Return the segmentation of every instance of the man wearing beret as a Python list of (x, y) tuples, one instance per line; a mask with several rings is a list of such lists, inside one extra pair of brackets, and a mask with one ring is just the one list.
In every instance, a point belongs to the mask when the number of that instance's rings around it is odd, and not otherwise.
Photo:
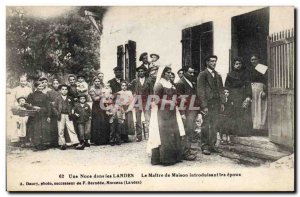
[(141, 107), (135, 109), (136, 115), (136, 132), (137, 140), (139, 143), (142, 139), (142, 127), (141, 118), (142, 112), (144, 112), (145, 120), (146, 123), (145, 128), (145, 133), (148, 133), (148, 129), (150, 118), (150, 109), (146, 109), (146, 105), (148, 97), (148, 96), (152, 94), (152, 84), (150, 79), (145, 76), (147, 69), (143, 64), (136, 69), (138, 77), (139, 78), (134, 79), (129, 85), (129, 89), (133, 92), (136, 97), (136, 98), (140, 97), (142, 102), (142, 110)]
[(68, 95), (74, 100), (72, 101), (77, 101), (78, 93), (77, 91), (77, 87), (76, 82), (77, 84), (77, 79), (75, 75), (74, 74), (70, 74), (68, 77), (68, 84), (69, 88)]
[(146, 68), (147, 70), (149, 67), (148, 54), (149, 53), (145, 52), (141, 54), (139, 58), (139, 61), (143, 62), (142, 63), (140, 66), (144, 65)]
[(45, 94), (47, 94), (47, 92), (51, 90), (48, 86), (48, 79), (45, 77), (41, 77), (41, 79), (40, 77), (38, 81), (42, 82), (42, 83), (44, 86), (44, 88), (42, 92)]

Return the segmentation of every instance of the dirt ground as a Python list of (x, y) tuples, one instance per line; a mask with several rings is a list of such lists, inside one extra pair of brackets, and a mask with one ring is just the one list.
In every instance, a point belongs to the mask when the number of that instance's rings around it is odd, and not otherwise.
[[(196, 161), (183, 161), (171, 166), (151, 165), (149, 156), (146, 152), (146, 141), (123, 144), (119, 146), (92, 146), (83, 150), (68, 149), (64, 151), (57, 148), (50, 149), (43, 151), (34, 151), (30, 149), (24, 149), (7, 147), (7, 183), (9, 191), (55, 191), (103, 191), (101, 190), (116, 191), (124, 190), (135, 191), (141, 190), (149, 191), (180, 190), (203, 191), (260, 190), (277, 190), (282, 188), (292, 190), (293, 182), (293, 168), (286, 168), (286, 162), (291, 163), (294, 158), (286, 158), (278, 163), (274, 166), (262, 165), (257, 167), (240, 164), (237, 161), (222, 157), (218, 154), (204, 155), (199, 151)], [(73, 186), (63, 187), (63, 185), (55, 187), (52, 185), (40, 187), (45, 182), (71, 182), (73, 181), (90, 181), (95, 182), (104, 181), (105, 185), (86, 185), (81, 187)], [(121, 186), (108, 184), (107, 181), (123, 181), (126, 180), (136, 181), (137, 184)], [(107, 178), (107, 176), (116, 176), (123, 174), (132, 174), (133, 179), (115, 178)], [(81, 179), (71, 177), (76, 176), (81, 177), (82, 173), (94, 177)], [(145, 178), (143, 174), (151, 174), (155, 177), (159, 174), (160, 178)], [(186, 176), (188, 177), (173, 177), (173, 173)], [(37, 186), (27, 186), (27, 182), (33, 183), (37, 183)], [(94, 178), (95, 174), (105, 176), (105, 178)], [(211, 174), (218, 175), (218, 178), (210, 177), (206, 174)], [(257, 176), (262, 184), (257, 184)], [(172, 174), (171, 178), (166, 177), (166, 174)], [(266, 188), (264, 183), (270, 183)], [(278, 179), (275, 177), (283, 177)]]
[[(146, 140), (141, 142), (132, 142), (120, 145), (121, 146), (112, 146), (108, 145), (87, 147), (83, 150), (76, 150), (72, 148), (62, 151), (58, 148), (54, 148), (42, 151), (37, 151), (27, 148), (23, 148), (7, 147), (7, 162), (15, 166), (25, 167), (27, 165), (36, 167), (40, 166), (55, 165), (57, 161), (63, 159), (64, 161), (64, 165), (73, 165), (75, 162), (77, 166), (96, 165), (102, 165), (104, 166), (109, 165), (126, 166), (155, 167), (150, 164), (150, 156), (146, 152)], [(173, 166), (168, 166), (168, 168), (188, 166), (200, 166), (215, 165), (233, 168), (237, 166), (243, 167), (243, 165), (239, 164), (235, 161), (227, 158), (222, 157), (217, 154), (214, 154), (207, 156), (198, 151), (197, 158), (195, 161), (185, 161), (178, 163)]]

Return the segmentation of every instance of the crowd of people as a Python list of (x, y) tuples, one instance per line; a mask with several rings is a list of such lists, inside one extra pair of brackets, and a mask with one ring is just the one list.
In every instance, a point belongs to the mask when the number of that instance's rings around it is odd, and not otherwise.
[[(219, 152), (216, 146), (218, 132), (221, 144), (233, 145), (230, 137), (234, 135), (243, 136), (253, 135), (254, 131), (266, 130), (267, 96), (267, 66), (260, 64), (258, 55), (251, 55), (250, 66), (245, 66), (242, 58), (235, 58), (231, 69), (226, 78), (224, 85), (220, 74), (215, 69), (218, 59), (216, 55), (211, 55), (206, 58), (206, 68), (198, 74), (194, 67), (184, 67), (177, 72), (179, 80), (175, 83), (175, 75), (169, 65), (160, 65), (158, 54), (150, 54), (151, 60), (148, 60), (148, 53), (142, 53), (139, 60), (143, 63), (136, 68), (136, 78), (130, 82), (123, 79), (123, 68), (118, 66), (114, 68), (115, 77), (104, 84), (104, 73), (98, 73), (89, 84), (85, 81), (86, 76), (79, 74), (75, 75), (70, 74), (66, 82), (51, 78), (51, 87), (48, 87), (49, 82), (47, 78), (43, 77), (34, 82), (34, 87), (29, 87), (26, 76), (20, 76), (20, 85), (12, 91), (14, 101), (12, 121), (16, 124), (11, 140), (14, 144), (23, 147), (33, 146), (38, 150), (43, 150), (54, 147), (58, 147), (62, 150), (72, 147), (81, 151), (91, 145), (119, 145), (130, 142), (129, 135), (134, 136), (136, 143), (147, 139), (147, 150), (151, 155), (151, 164), (171, 165), (184, 160), (195, 160), (197, 156), (197, 149), (192, 148), (191, 143), (198, 143), (204, 155), (209, 155), (213, 152)], [(141, 120), (144, 113), (144, 121)]]

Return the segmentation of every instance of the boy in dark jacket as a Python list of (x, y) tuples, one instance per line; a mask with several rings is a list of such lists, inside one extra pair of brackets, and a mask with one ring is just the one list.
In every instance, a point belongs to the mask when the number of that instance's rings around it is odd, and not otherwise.
[(90, 145), (89, 141), (90, 139), (91, 124), (91, 120), (92, 112), (90, 106), (86, 103), (87, 101), (87, 95), (84, 95), (82, 94), (78, 96), (78, 100), (80, 102), (75, 104), (74, 112), (74, 116), (75, 114), (78, 130), (78, 135), (80, 143), (76, 148), (82, 150), (86, 147), (84, 146), (89, 147)]
[(69, 87), (66, 85), (60, 85), (59, 87), (61, 94), (59, 97), (57, 97), (54, 103), (54, 110), (58, 120), (58, 133), (59, 137), (58, 142), (62, 151), (67, 149), (65, 137), (64, 132), (65, 125), (67, 127), (67, 131), (69, 135), (71, 141), (71, 145), (75, 145), (78, 144), (78, 138), (74, 128), (74, 125), (72, 119), (73, 115), (72, 110), (73, 112), (73, 101), (71, 97), (68, 94)]

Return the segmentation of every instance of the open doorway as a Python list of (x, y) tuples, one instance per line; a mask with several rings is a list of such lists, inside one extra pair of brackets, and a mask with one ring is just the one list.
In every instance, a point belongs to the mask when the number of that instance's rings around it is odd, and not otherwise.
[(245, 64), (249, 64), (251, 54), (257, 54), (260, 56), (262, 64), (267, 64), (267, 37), (269, 34), (269, 8), (264, 8), (233, 17), (231, 21), (232, 33), (232, 40), (231, 59), (237, 56), (244, 58)]

